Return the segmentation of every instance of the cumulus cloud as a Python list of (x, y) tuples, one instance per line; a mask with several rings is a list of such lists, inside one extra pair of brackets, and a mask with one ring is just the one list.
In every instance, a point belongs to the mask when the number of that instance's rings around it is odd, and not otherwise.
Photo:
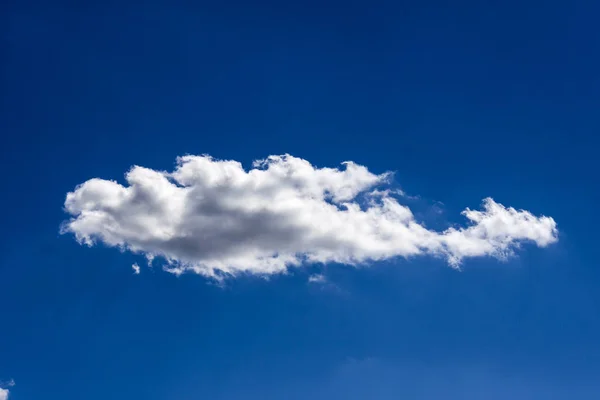
[(6, 382), (0, 382), (0, 400), (8, 400), (10, 392), (8, 388), (6, 387), (11, 387), (15, 385), (15, 382), (12, 378), (10, 381)]
[[(8, 389), (0, 387), (0, 400), (8, 400), (10, 392)], [(14, 380), (11, 379), (8, 383), (2, 385), (6, 387), (11, 387), (15, 385), (15, 384)]]
[(248, 171), (238, 162), (191, 155), (178, 158), (175, 170), (168, 172), (135, 166), (126, 173), (126, 186), (111, 180), (95, 178), (88, 180), (67, 194), (64, 206), (71, 218), (63, 223), (61, 233), (72, 233), (81, 244), (91, 245), (98, 242), (142, 254), (150, 259), (161, 257), (167, 260), (166, 270), (177, 273), (191, 271), (212, 276), (242, 272), (269, 274), (285, 271), (287, 267), (308, 263), (340, 263), (356, 265), (396, 257), (431, 255), (444, 257), (452, 266), (458, 266), (464, 258), (487, 256), (502, 258), (509, 256), (525, 241), (544, 247), (557, 241), (558, 230), (552, 218), (504, 206), (489, 198), (484, 199), (481, 210), (466, 209), (463, 213), (469, 223), (464, 227), (454, 227), (441, 232), (427, 229), (415, 219), (410, 209), (398, 201), (402, 196), (389, 189), (392, 173), (374, 174), (365, 167), (348, 161), (339, 168), (317, 168), (305, 160), (288, 155), (270, 157), (256, 161)]
[(140, 274), (141, 268), (140, 270), (140, 266), (136, 263), (135, 262), (132, 266), (132, 269), (136, 275)]

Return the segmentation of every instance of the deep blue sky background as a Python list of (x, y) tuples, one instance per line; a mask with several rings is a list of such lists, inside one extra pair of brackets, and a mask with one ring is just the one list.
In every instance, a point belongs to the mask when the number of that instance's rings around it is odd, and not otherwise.
[[(594, 1), (410, 2), (217, 2), (187, 6), (164, 2), (77, 5), (10, 0), (1, 6), (0, 162), (2, 169), (0, 268), (0, 380), (15, 379), (11, 400), (178, 399), (600, 399), (600, 273), (597, 259), (598, 154), (600, 123), (600, 6)], [(327, 266), (328, 285), (307, 285), (308, 270), (272, 279), (241, 278), (220, 289), (197, 275), (176, 277), (155, 269), (132, 275), (131, 263), (140, 259), (113, 249), (80, 247), (71, 237), (58, 235), (65, 193), (91, 177), (119, 180), (132, 164), (170, 170), (177, 155), (203, 153), (244, 162), (286, 152), (326, 167), (350, 159), (378, 172), (396, 170), (398, 183), (410, 194), (423, 196), (419, 206), (444, 202), (440, 224), (462, 222), (459, 212), (489, 196), (502, 203), (556, 218), (561, 242), (545, 250), (527, 246), (508, 264), (487, 259), (467, 261), (460, 273), (435, 259), (383, 263), (367, 269)]]

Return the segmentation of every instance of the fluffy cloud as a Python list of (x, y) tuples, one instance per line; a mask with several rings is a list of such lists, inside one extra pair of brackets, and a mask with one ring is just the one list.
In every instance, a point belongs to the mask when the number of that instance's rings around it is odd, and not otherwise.
[(9, 398), (10, 391), (6, 387), (10, 387), (15, 386), (15, 382), (12, 378), (10, 381), (6, 382), (0, 382), (0, 386), (4, 386), (4, 387), (0, 387), (0, 400), (8, 400)]
[(6, 382), (0, 382), (0, 386), (5, 386), (4, 387), (0, 387), (0, 400), (8, 400), (10, 392), (6, 387), (11, 387), (15, 385), (15, 381), (11, 379), (10, 381)]
[(8, 389), (0, 388), (0, 400), (7, 400), (9, 399), (9, 395), (10, 391)]
[(443, 256), (452, 266), (458, 266), (464, 258), (484, 256), (506, 258), (523, 242), (533, 242), (542, 248), (558, 240), (556, 222), (551, 217), (535, 216), (527, 211), (504, 207), (490, 198), (484, 199), (481, 211), (466, 209), (463, 213), (470, 223), (465, 227), (453, 228), (440, 232), (427, 229), (416, 221), (410, 209), (399, 202), (394, 191), (384, 189), (392, 174), (374, 174), (365, 167), (346, 161), (341, 168), (317, 168), (305, 160), (288, 155), (272, 156), (254, 163), (252, 169), (246, 171), (239, 162), (216, 160), (208, 156), (186, 156), (178, 158), (175, 171), (167, 172), (135, 166), (126, 174), (126, 187), (114, 181), (95, 178), (85, 182), (66, 195), (65, 210), (73, 217), (62, 225), (61, 232), (74, 234), (79, 242), (90, 246), (97, 242), (143, 254), (149, 258), (162, 257), (168, 261), (167, 270), (178, 273), (188, 270), (211, 276), (244, 272), (267, 274), (284, 271), (287, 267), (308, 263), (342, 263), (355, 265), (385, 259), (423, 255)]
[(135, 263), (133, 264), (132, 265), (132, 269), (134, 272), (134, 274), (139, 275), (141, 270), (140, 266), (136, 263)]

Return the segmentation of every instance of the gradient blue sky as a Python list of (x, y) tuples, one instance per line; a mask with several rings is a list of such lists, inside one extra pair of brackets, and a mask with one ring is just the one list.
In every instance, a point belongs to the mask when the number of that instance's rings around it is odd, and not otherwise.
[[(119, 5), (7, 1), (1, 7), (0, 161), (2, 169), (0, 272), (0, 383), (14, 379), (10, 400), (180, 399), (600, 399), (600, 274), (597, 257), (600, 102), (600, 6), (593, 1), (412, 2), (218, 2), (186, 6), (172, 2), (123, 2)], [(441, 225), (463, 221), (460, 210), (478, 206), (483, 196), (556, 219), (561, 241), (545, 249), (527, 245), (508, 263), (487, 259), (466, 260), (461, 273), (432, 258), (386, 261), (364, 269), (327, 265), (327, 285), (307, 284), (312, 266), (266, 280), (250, 277), (231, 280), (223, 289), (196, 275), (175, 276), (155, 269), (132, 275), (131, 264), (141, 258), (101, 246), (86, 248), (59, 233), (65, 194), (89, 178), (121, 179), (131, 164), (170, 170), (177, 156), (189, 153), (239, 160), (249, 167), (253, 159), (287, 152), (324, 167), (352, 159), (378, 173), (394, 169), (397, 181), (408, 193), (421, 196), (417, 206), (427, 215), (434, 205), (443, 211), (435, 220)]]

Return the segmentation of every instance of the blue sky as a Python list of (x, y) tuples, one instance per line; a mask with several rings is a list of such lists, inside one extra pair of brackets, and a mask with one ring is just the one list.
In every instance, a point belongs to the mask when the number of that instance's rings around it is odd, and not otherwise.
[[(476, 2), (415, 4), (350, 2), (231, 2), (190, 6), (164, 2), (71, 5), (8, 1), (1, 8), (0, 159), (3, 185), (0, 253), (0, 385), (11, 400), (44, 399), (380, 399), (600, 399), (600, 273), (597, 268), (597, 156), (600, 96), (600, 35), (596, 21), (600, 8), (592, 2)], [(149, 269), (143, 255), (166, 248), (162, 241), (141, 239), (148, 230), (133, 231), (120, 219), (118, 240), (137, 243), (138, 253), (116, 249), (99, 239), (93, 247), (77, 244), (73, 232), (106, 233), (107, 224), (81, 225), (62, 235), (59, 227), (72, 216), (65, 209), (65, 196), (93, 177), (129, 186), (124, 174), (135, 164), (153, 171), (174, 171), (176, 158), (188, 154), (238, 161), (248, 172), (254, 160), (287, 153), (311, 163), (310, 180), (320, 168), (338, 168), (349, 159), (377, 176), (393, 170), (393, 180), (383, 185), (406, 192), (392, 199), (413, 212), (415, 223), (436, 234), (413, 255), (377, 240), (378, 251), (349, 236), (343, 253), (335, 240), (307, 242), (281, 226), (267, 223), (240, 240), (240, 246), (267, 236), (253, 251), (301, 249), (324, 261), (286, 267), (289, 273), (261, 274), (253, 267), (265, 266), (243, 253), (250, 269), (218, 284), (201, 268), (178, 276), (163, 270), (159, 259)], [(554, 219), (559, 240), (540, 247), (541, 237), (516, 234), (514, 255), (499, 261), (491, 250), (481, 257), (464, 257), (458, 270), (448, 265), (449, 255), (466, 254), (450, 246), (441, 232), (450, 227), (468, 229), (464, 208), (478, 210), (487, 196), (504, 205)], [(210, 256), (196, 248), (168, 247), (175, 260), (214, 266), (239, 250), (225, 245), (220, 253)], [(251, 191), (224, 200), (254, 199), (266, 210), (280, 205)], [(174, 214), (149, 214), (161, 229), (169, 227)], [(360, 260), (354, 267), (342, 261), (347, 254)], [(223, 227), (211, 241), (233, 233)], [(121, 208), (121, 218), (138, 215)]]

